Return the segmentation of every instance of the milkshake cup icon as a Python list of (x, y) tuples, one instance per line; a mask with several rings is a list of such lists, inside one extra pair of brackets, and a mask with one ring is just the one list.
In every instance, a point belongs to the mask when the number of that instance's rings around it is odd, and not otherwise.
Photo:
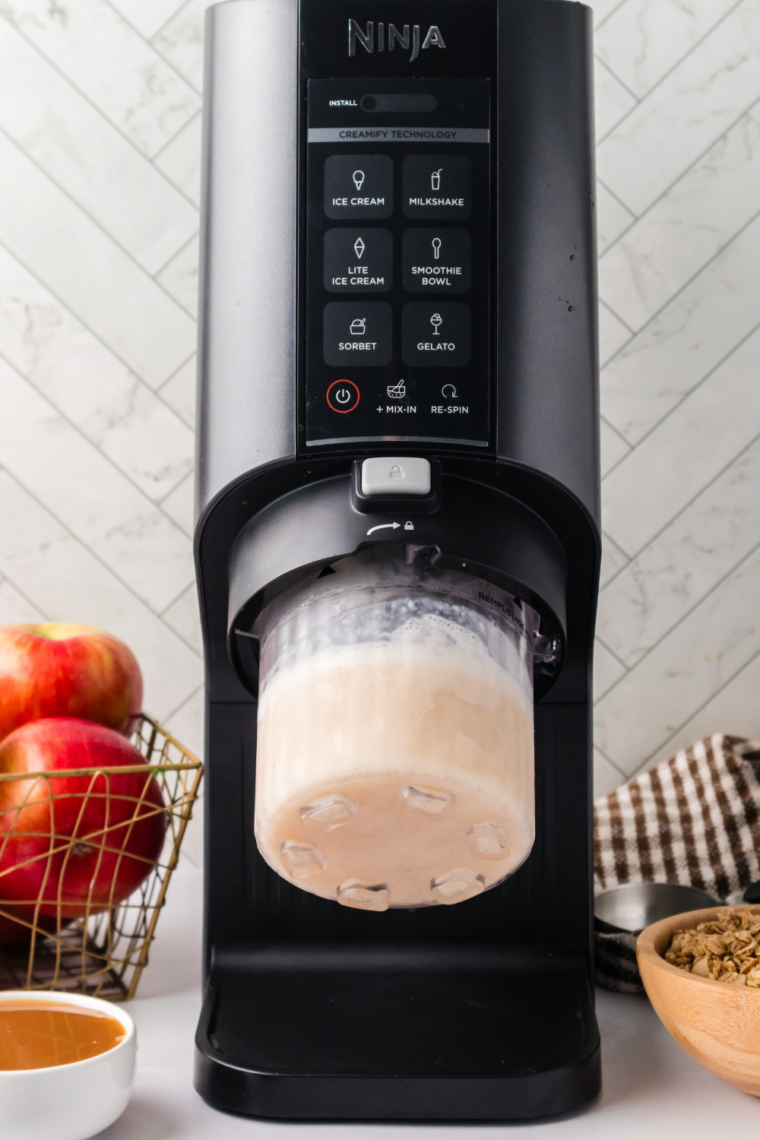
[(353, 173), (352, 177), (357, 191), (361, 191), (362, 186), (365, 180), (365, 174), (363, 170), (358, 170)]
[(439, 168), (438, 170), (431, 173), (431, 189), (435, 191), (439, 191), (441, 187), (441, 180), (442, 168)]
[(430, 322), (434, 329), (433, 335), (436, 336), (440, 335), (439, 330), (443, 322), (443, 320), (439, 313), (434, 313), (430, 318)]

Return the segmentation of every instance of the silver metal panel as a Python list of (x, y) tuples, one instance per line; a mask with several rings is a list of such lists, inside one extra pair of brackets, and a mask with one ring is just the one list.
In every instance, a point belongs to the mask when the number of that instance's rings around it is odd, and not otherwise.
[(295, 454), (296, 414), (298, 16), (297, 0), (228, 0), (209, 9), (206, 16), (205, 96), (199, 350), (199, 402), (196, 500), (199, 513), (219, 491), (246, 471)]

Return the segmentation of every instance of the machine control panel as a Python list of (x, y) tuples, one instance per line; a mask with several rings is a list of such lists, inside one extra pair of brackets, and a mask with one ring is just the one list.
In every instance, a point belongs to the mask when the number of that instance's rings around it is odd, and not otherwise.
[(313, 448), (365, 442), (425, 442), (485, 448), (489, 440), (491, 331), (490, 202), (490, 81), (486, 79), (312, 79), (308, 82), (305, 287), (303, 299), (306, 447)]

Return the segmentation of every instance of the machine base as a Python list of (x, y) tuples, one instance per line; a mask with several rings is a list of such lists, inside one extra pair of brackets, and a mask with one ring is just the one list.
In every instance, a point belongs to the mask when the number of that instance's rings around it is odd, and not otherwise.
[(502, 1122), (550, 1117), (579, 1109), (597, 1095), (601, 1087), (600, 1046), (586, 961), (581, 958), (558, 958), (544, 949), (505, 950), (495, 947), (449, 947), (443, 952), (431, 947), (296, 947), (288, 946), (222, 952), (214, 966), (196, 1038), (196, 1088), (209, 1104), (224, 1111), (264, 1118), (303, 1120)]

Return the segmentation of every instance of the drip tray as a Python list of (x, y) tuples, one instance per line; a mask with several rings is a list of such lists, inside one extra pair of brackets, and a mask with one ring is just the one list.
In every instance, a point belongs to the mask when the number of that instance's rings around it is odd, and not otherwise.
[[(569, 1111), (593, 1096), (598, 1086), (598, 1037), (587, 963), (582, 957), (553, 957), (544, 949), (445, 948), (297, 947), (290, 946), (217, 952), (197, 1037), (199, 1091), (215, 1106), (259, 1116), (295, 1119), (515, 1119), (510, 1103), (519, 1104), (521, 1116), (549, 1115)], [(525, 1087), (534, 1085), (536, 1101), (528, 1113)], [(579, 1067), (587, 1070), (588, 1080), (579, 1083), (576, 1071)]]

